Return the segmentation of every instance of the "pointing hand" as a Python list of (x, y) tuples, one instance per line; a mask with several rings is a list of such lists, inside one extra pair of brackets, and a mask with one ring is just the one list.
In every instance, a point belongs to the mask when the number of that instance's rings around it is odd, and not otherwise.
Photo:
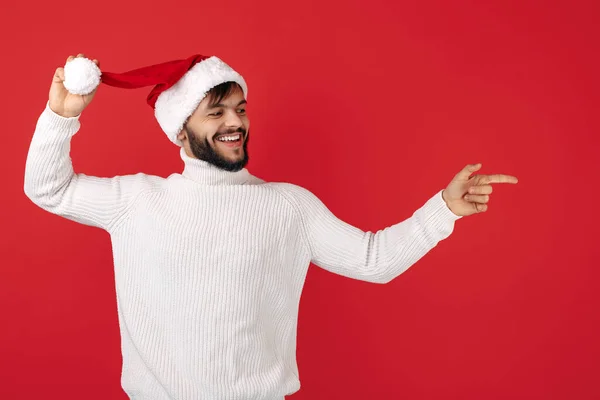
[(516, 177), (502, 174), (482, 175), (477, 175), (471, 176), (472, 173), (477, 171), (481, 168), (481, 164), (469, 164), (458, 173), (442, 193), (442, 197), (451, 211), (458, 216), (466, 216), (487, 211), (489, 198), (492, 192), (492, 188), (491, 184), (500, 183), (508, 183), (515, 184), (519, 181)]

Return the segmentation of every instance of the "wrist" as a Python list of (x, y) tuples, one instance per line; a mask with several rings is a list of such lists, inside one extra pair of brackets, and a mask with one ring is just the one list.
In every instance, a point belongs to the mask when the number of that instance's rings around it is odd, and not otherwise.
[(48, 101), (46, 108), (54, 115), (57, 117), (64, 119), (78, 119), (81, 114), (73, 115), (66, 113), (65, 112), (58, 109), (54, 106)]
[(462, 216), (461, 215), (455, 212), (452, 207), (449, 200), (446, 197), (446, 195), (445, 188), (442, 192), (442, 198), (445, 203), (446, 207), (454, 214), (458, 216)]

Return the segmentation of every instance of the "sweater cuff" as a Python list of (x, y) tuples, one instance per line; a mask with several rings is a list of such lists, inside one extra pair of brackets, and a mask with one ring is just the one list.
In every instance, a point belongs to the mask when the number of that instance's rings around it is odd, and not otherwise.
[(440, 190), (432, 197), (427, 201), (423, 208), (423, 213), (426, 225), (432, 225), (437, 230), (444, 231), (453, 226), (454, 222), (464, 217), (455, 214), (450, 210), (443, 198), (442, 195), (443, 190)]
[(64, 117), (54, 112), (50, 107), (48, 101), (39, 119), (39, 123), (47, 130), (53, 131), (55, 133), (62, 133), (69, 137), (73, 136), (80, 128), (80, 123), (79, 118), (81, 114), (74, 117)]

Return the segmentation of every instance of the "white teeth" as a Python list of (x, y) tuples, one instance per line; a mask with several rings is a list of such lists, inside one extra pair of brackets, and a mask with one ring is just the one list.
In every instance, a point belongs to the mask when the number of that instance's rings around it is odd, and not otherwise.
[(239, 139), (240, 137), (239, 133), (238, 135), (232, 136), (223, 136), (218, 138), (217, 140), (222, 141), (234, 141)]

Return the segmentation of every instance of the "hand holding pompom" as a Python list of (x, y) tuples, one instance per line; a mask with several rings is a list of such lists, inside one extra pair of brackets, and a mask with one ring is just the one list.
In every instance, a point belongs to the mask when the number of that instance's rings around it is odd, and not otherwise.
[(507, 183), (516, 184), (519, 180), (513, 176), (500, 174), (486, 175), (475, 175), (471, 177), (470, 175), (481, 168), (481, 164), (472, 164), (466, 166), (463, 170), (458, 173), (442, 193), (442, 197), (452, 212), (459, 216), (466, 216), (487, 211), (488, 207), (489, 197), (492, 192), (492, 183)]
[(49, 94), (49, 107), (56, 113), (64, 117), (74, 117), (80, 115), (93, 99), (100, 81), (100, 72), (98, 60), (90, 60), (80, 53), (77, 57), (69, 56), (64, 68), (57, 68), (55, 72)]

